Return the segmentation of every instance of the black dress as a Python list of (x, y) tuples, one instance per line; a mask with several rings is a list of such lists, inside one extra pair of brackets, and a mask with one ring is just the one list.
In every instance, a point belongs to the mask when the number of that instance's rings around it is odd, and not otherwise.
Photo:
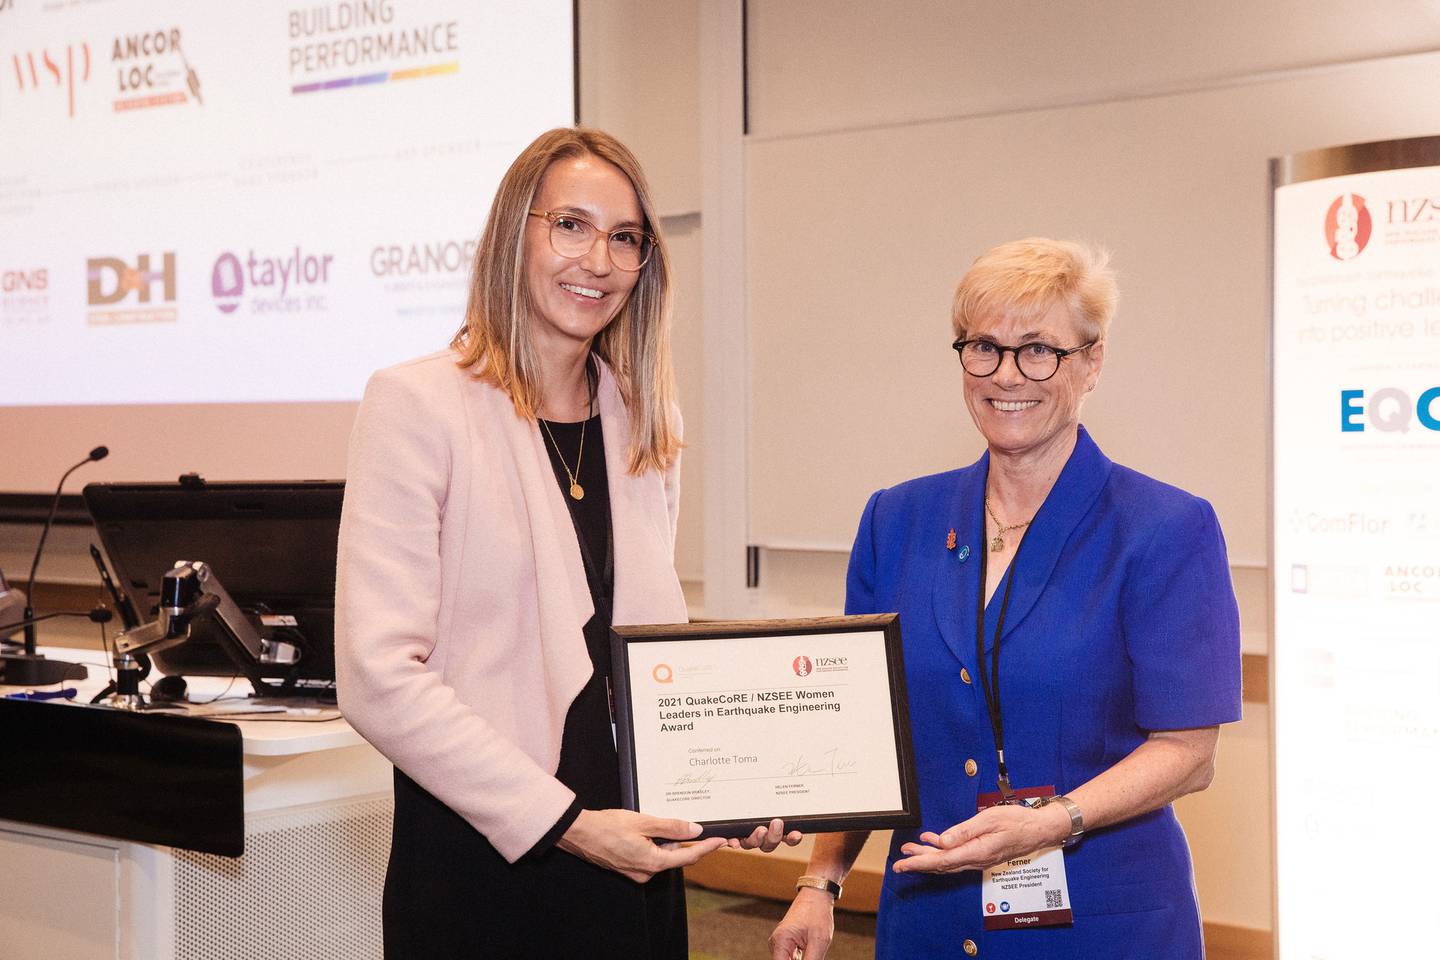
[(597, 414), (584, 424), (584, 447), (579, 478), (586, 495), (578, 502), (569, 495), (570, 482), (555, 446), (573, 468), (581, 440), (582, 423), (547, 423), (539, 427), (581, 544), (595, 612), (583, 629), (594, 672), (567, 712), (556, 778), (576, 793), (576, 802), (544, 838), (515, 864), (508, 863), (476, 829), (397, 769), (395, 773), (395, 822), (383, 907), (385, 955), (391, 959), (610, 957), (616, 960), (684, 960), (688, 954), (682, 871), (668, 870), (642, 885), (560, 850), (554, 845), (582, 809), (606, 809), (620, 806), (619, 774), (610, 718), (608, 686), (610, 659), (608, 640), (613, 582), (610, 511), (601, 419)]

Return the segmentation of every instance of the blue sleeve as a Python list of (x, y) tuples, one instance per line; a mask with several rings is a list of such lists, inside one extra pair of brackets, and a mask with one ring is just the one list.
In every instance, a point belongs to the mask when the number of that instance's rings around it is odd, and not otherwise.
[(1122, 620), (1127, 650), (1132, 663), (1136, 723), (1144, 730), (1188, 729), (1235, 721), (1241, 717), (1241, 669), (1239, 619), (1223, 535), (1213, 509), (1202, 499), (1192, 498), (1182, 508), (1161, 517), (1150, 540), (1133, 565), (1124, 590)]
[(874, 512), (882, 491), (878, 491), (871, 496), (862, 513), (858, 531), (851, 551), (847, 575), (845, 611), (846, 615), (858, 615), (882, 612), (876, 608), (876, 554), (874, 544)]

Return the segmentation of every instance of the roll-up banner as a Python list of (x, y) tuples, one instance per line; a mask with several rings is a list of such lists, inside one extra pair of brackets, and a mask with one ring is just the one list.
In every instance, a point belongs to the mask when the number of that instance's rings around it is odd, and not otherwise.
[(1440, 140), (1439, 136), (1319, 150), (1272, 161), (1273, 287), (1272, 679), (1277, 953), (1279, 960), (1344, 960), (1429, 955), (1440, 932), (1434, 901), (1440, 867), (1440, 835), (1427, 812), (1440, 786)]

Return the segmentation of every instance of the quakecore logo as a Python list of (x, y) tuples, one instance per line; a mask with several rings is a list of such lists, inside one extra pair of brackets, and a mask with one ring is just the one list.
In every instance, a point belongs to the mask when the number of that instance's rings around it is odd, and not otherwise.
[(1393, 433), (1408, 433), (1413, 419), (1426, 430), (1440, 432), (1440, 403), (1440, 385), (1423, 390), (1412, 402), (1410, 394), (1398, 387), (1387, 387), (1376, 390), (1367, 395), (1364, 389), (1341, 389), (1340, 394), (1340, 431), (1347, 433), (1367, 431), (1367, 425), (1380, 432)]
[(1365, 199), (1357, 194), (1347, 193), (1335, 199), (1328, 209), (1324, 224), (1324, 232), (1331, 256), (1339, 260), (1351, 260), (1364, 250), (1370, 239), (1373, 227), (1371, 214), (1365, 204)]

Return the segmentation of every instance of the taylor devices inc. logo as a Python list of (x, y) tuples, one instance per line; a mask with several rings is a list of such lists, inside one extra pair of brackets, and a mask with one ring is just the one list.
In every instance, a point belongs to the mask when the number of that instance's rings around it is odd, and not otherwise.
[(1324, 226), (1325, 236), (1331, 257), (1343, 261), (1355, 258), (1364, 250), (1371, 237), (1373, 225), (1371, 214), (1363, 197), (1353, 193), (1346, 193), (1334, 199), (1327, 212)]

